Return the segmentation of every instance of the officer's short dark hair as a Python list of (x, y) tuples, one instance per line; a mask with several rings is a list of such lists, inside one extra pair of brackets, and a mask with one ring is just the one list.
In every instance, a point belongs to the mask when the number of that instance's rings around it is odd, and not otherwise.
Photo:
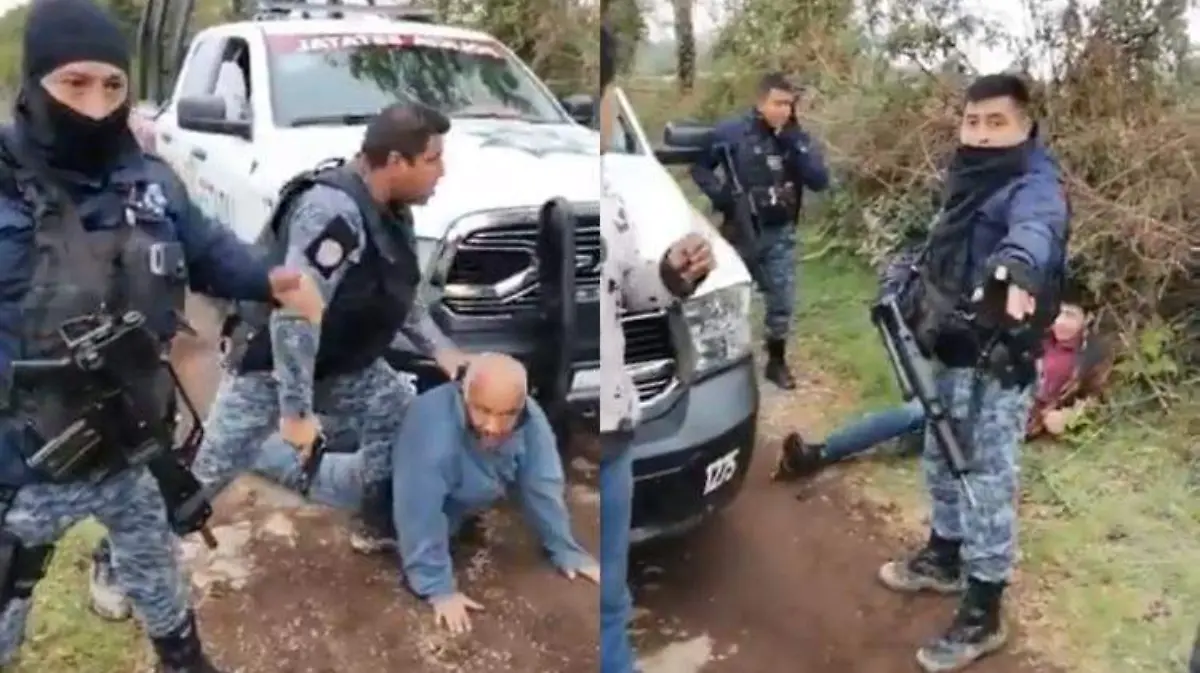
[(1013, 74), (1000, 73), (986, 75), (979, 77), (967, 88), (965, 96), (966, 102), (973, 103), (1000, 98), (1008, 98), (1012, 100), (1018, 109), (1024, 112), (1029, 110), (1031, 99), (1029, 87), (1021, 77)]
[(790, 94), (795, 94), (799, 92), (799, 87), (793, 82), (782, 72), (775, 71), (766, 73), (760, 80), (758, 87), (758, 95), (759, 99), (765, 98), (771, 91), (780, 91)]
[(386, 165), (389, 155), (394, 152), (411, 161), (425, 152), (432, 137), (446, 134), (451, 126), (449, 118), (437, 110), (422, 104), (413, 102), (400, 102), (384, 108), (367, 126), (360, 152), (370, 167), (377, 168)]

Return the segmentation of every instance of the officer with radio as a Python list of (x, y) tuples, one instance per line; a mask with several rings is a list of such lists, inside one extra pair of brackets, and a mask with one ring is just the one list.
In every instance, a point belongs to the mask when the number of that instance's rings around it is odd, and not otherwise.
[(736, 228), (735, 180), (744, 190), (755, 222), (747, 224), (756, 230), (754, 241), (738, 241), (743, 254), (764, 297), (767, 361), (764, 376), (785, 391), (797, 387), (786, 361), (786, 347), (795, 308), (796, 225), (804, 187), (817, 193), (828, 188), (829, 175), (818, 145), (799, 124), (797, 112), (801, 92), (782, 73), (769, 73), (761, 79), (754, 109), (743, 115), (722, 122), (714, 128), (710, 147), (691, 169), (693, 180), (725, 220), (726, 235), (746, 236)]
[(932, 506), (929, 542), (912, 557), (883, 565), (878, 577), (890, 589), (902, 592), (963, 593), (957, 612), (945, 634), (917, 650), (917, 662), (928, 672), (957, 671), (1004, 646), (1007, 635), (1001, 615), (1001, 600), (1016, 560), (1016, 502), (1019, 449), (1026, 429), (1044, 334), (1058, 314), (1065, 269), (1069, 214), (1059, 168), (1040, 139), (1030, 111), (1030, 95), (1025, 83), (1012, 74), (982, 76), (967, 89), (960, 127), (960, 141), (948, 173), (942, 206), (914, 275), (905, 281), (898, 297), (901, 316), (923, 353), (937, 364), (936, 394), (950, 416), (954, 439), (967, 456), (955, 455), (928, 425), (922, 462)]
[(171, 410), (175, 379), (163, 359), (178, 327), (186, 288), (220, 298), (270, 302), (318, 314), (322, 303), (312, 282), (296, 271), (273, 270), (231, 234), (205, 219), (189, 200), (181, 182), (166, 165), (143, 154), (129, 131), (129, 55), (120, 26), (90, 0), (40, 0), (32, 5), (24, 32), (22, 81), (11, 127), (0, 130), (0, 667), (10, 664), (22, 642), (33, 593), (62, 534), (76, 522), (93, 515), (110, 531), (114, 578), (135, 605), (165, 673), (218, 673), (203, 653), (172, 542), (173, 521), (151, 470), (172, 448)]

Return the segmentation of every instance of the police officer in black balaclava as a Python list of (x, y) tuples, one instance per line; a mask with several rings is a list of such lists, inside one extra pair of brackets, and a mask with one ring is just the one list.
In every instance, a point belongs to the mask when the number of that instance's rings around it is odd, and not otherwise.
[(39, 0), (33, 4), (27, 20), (24, 42), (23, 81), (14, 115), (19, 136), (53, 169), (97, 177), (117, 164), (125, 153), (136, 151), (136, 142), (127, 126), (130, 109), (128, 78), (130, 59), (126, 41), (117, 24), (99, 8), (89, 3), (57, 0)]
[[(172, 540), (172, 525), (185, 528), (165, 506), (160, 489), (145, 465), (149, 457), (171, 449), (161, 433), (142, 430), (169, 424), (173, 383), (149, 339), (146, 365), (125, 373), (137, 384), (121, 385), (70, 369), (32, 379), (17, 375), (18, 358), (59, 359), (71, 354), (58, 331), (64, 324), (81, 319), (100, 326), (106, 317), (139, 313), (164, 352), (178, 327), (186, 289), (224, 299), (277, 303), (300, 312), (323, 304), (311, 280), (299, 272), (268, 268), (252, 248), (196, 210), (178, 177), (163, 163), (142, 153), (129, 129), (129, 54), (119, 24), (90, 0), (35, 0), (28, 15), (23, 48), (23, 77), (12, 126), (0, 130), (0, 557), (15, 561), (0, 568), (0, 646), (0, 668), (9, 664), (20, 647), (35, 588), (59, 537), (76, 522), (93, 516), (110, 532), (113, 581), (128, 595), (155, 646), (162, 673), (219, 673), (203, 654)], [(53, 442), (64, 437), (86, 437), (88, 441)]]

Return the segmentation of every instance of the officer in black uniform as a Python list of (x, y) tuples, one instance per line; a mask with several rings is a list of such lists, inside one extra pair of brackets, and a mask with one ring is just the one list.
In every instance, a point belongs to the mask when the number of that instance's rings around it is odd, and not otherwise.
[(811, 137), (800, 127), (796, 110), (799, 91), (782, 73), (769, 73), (761, 80), (755, 107), (747, 113), (722, 122), (715, 127), (710, 147), (691, 169), (692, 179), (711, 201), (715, 211), (724, 215), (727, 234), (730, 229), (735, 207), (731, 183), (727, 175), (718, 175), (730, 170), (725, 157), (732, 159), (732, 167), (754, 206), (761, 232), (753, 246), (755, 252), (747, 261), (754, 279), (764, 294), (766, 351), (769, 356), (764, 376), (782, 389), (791, 390), (797, 386), (786, 362), (785, 351), (795, 307), (796, 223), (801, 204), (802, 188), (819, 193), (828, 187), (829, 177), (821, 152)]
[[(288, 305), (321, 303), (313, 285), (297, 272), (271, 271), (250, 247), (199, 214), (176, 175), (163, 163), (142, 154), (127, 125), (129, 113), (129, 56), (120, 25), (89, 0), (38, 0), (30, 10), (24, 34), (22, 83), (11, 126), (0, 131), (0, 561), (0, 667), (10, 664), (22, 641), (34, 590), (60, 536), (80, 519), (95, 516), (110, 533), (114, 577), (138, 610), (165, 673), (218, 673), (203, 653), (171, 539), (171, 528), (158, 485), (145, 465), (171, 449), (170, 410), (174, 397), (173, 377), (162, 361), (179, 324), (186, 288), (220, 298), (267, 302), (273, 297)], [(30, 371), (36, 359), (44, 369)]]

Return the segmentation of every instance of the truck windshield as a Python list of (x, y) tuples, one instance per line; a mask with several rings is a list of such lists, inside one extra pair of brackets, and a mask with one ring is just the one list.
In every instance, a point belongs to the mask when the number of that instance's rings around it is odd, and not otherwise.
[(283, 127), (330, 124), (335, 125), (363, 123), (385, 106), (400, 100), (418, 101), (435, 108), (452, 117), (486, 117), (518, 119), (538, 123), (567, 123), (564, 114), (544, 86), (493, 41), (398, 34), (270, 35), (267, 40), (271, 69), (271, 93), (276, 125)]

